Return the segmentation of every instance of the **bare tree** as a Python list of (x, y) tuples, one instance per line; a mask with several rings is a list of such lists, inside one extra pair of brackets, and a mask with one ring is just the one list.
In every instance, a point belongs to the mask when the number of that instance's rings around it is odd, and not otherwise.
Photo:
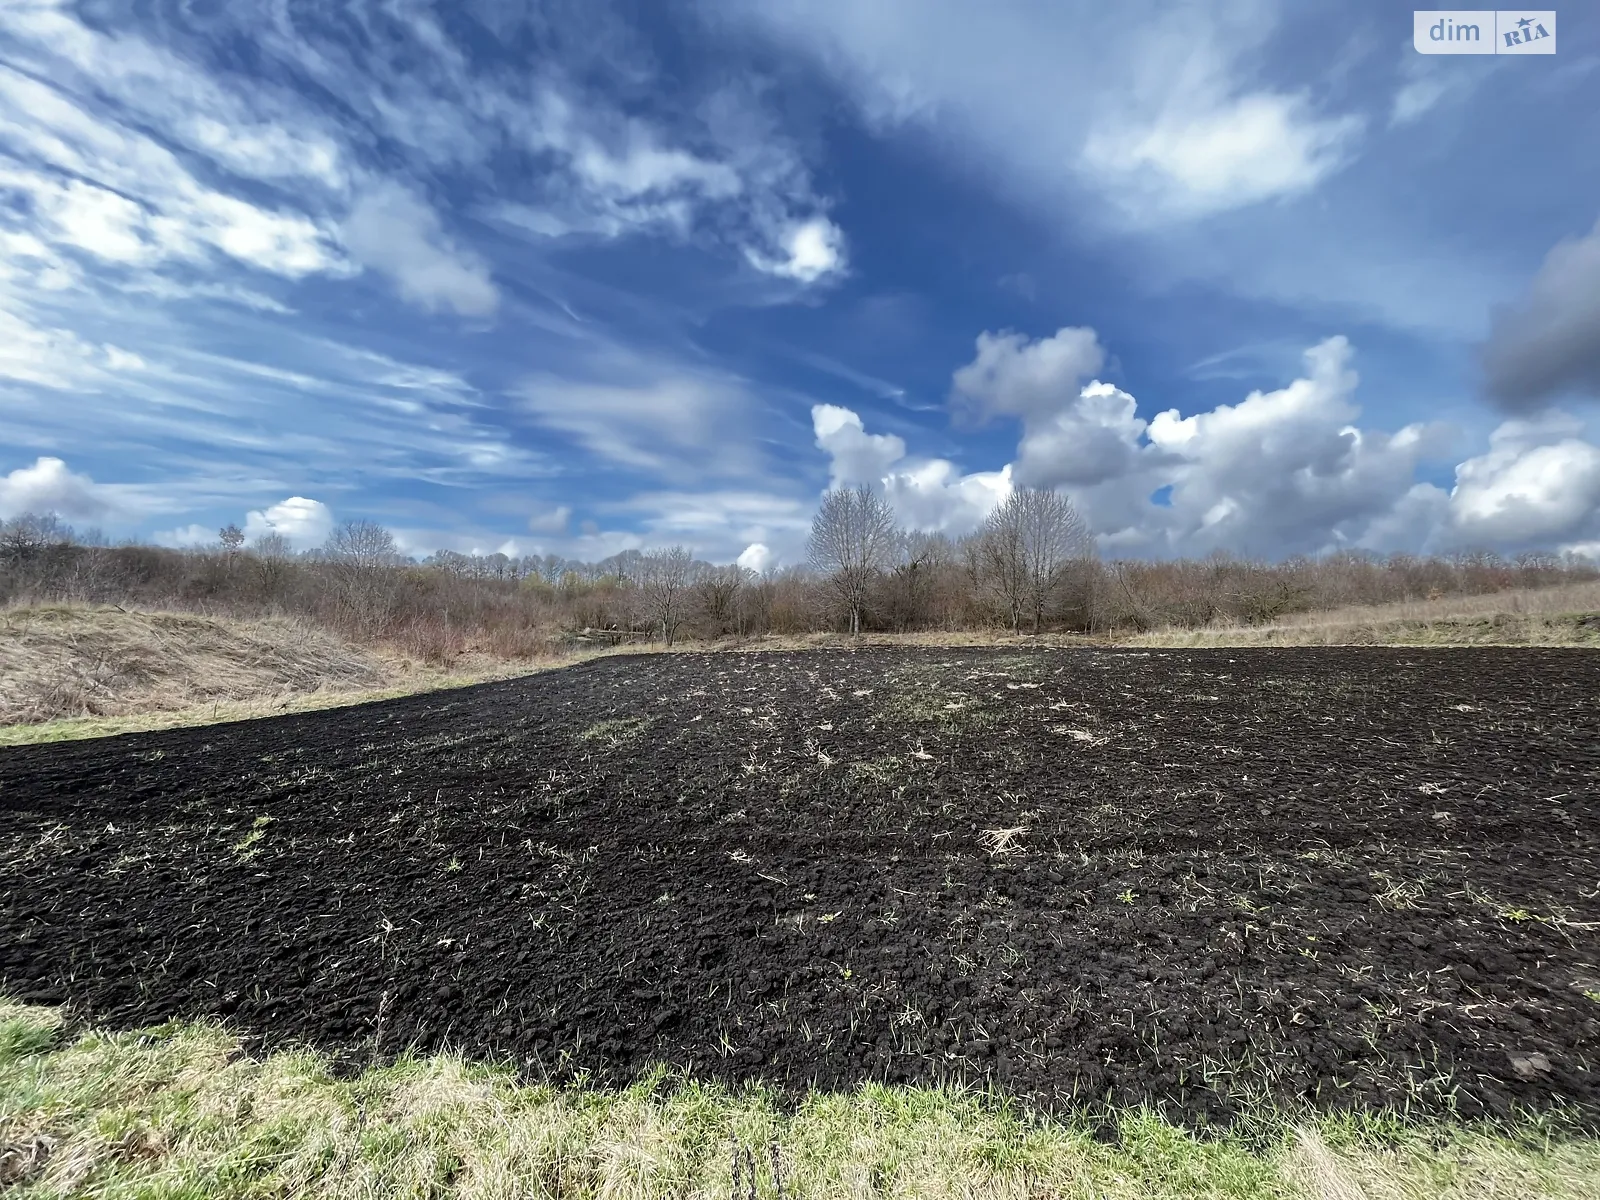
[(0, 557), (15, 567), (43, 555), (49, 548), (70, 545), (75, 540), (73, 530), (54, 513), (41, 514), (25, 512), (5, 521), (0, 521)]
[(236, 524), (231, 522), (219, 529), (219, 542), (231, 561), (233, 557), (243, 547), (245, 540), (245, 534)]
[(293, 549), (287, 538), (274, 530), (258, 537), (249, 546), (248, 557), (261, 592), (269, 600), (276, 600), (290, 570), (290, 561), (293, 556)]
[(391, 565), (397, 560), (398, 554), (393, 535), (384, 527), (369, 520), (352, 520), (344, 523), (329, 535), (324, 548), (330, 559), (351, 571)]
[(827, 588), (849, 614), (851, 634), (859, 634), (863, 612), (871, 584), (892, 558), (898, 535), (892, 509), (885, 498), (864, 486), (831, 490), (825, 494), (812, 524), (807, 550), (810, 566), (825, 577)]
[(338, 585), (341, 603), (360, 628), (370, 631), (386, 616), (392, 602), (392, 568), (400, 559), (392, 533), (384, 527), (368, 520), (347, 521), (331, 533), (323, 548)]
[(1013, 629), (1019, 628), (1024, 614), (1031, 617), (1033, 631), (1037, 634), (1046, 615), (1056, 608), (1071, 570), (1093, 557), (1094, 543), (1087, 525), (1066, 497), (1052, 489), (1019, 487), (989, 516), (979, 542), (981, 567), (1004, 604)]
[(682, 624), (690, 584), (693, 561), (690, 551), (681, 544), (666, 549), (651, 551), (638, 560), (638, 572), (647, 610), (668, 646), (672, 645)]
[(291, 543), (283, 534), (273, 531), (258, 537), (250, 546), (250, 552), (262, 559), (286, 560), (292, 557), (294, 552)]
[(693, 588), (699, 619), (705, 628), (714, 638), (729, 633), (742, 634), (745, 613), (742, 601), (748, 572), (735, 563), (721, 566), (708, 566), (697, 574)]
[(932, 605), (938, 572), (950, 562), (952, 547), (944, 534), (913, 531), (897, 539), (893, 562), (882, 589), (885, 612), (891, 626), (899, 632), (926, 624)]

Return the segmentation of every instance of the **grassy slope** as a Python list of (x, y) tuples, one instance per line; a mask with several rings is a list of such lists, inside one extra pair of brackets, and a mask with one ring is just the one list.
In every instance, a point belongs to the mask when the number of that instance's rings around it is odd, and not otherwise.
[[(955, 1198), (1305, 1197), (1326, 1200), (1372, 1197), (1577, 1198), (1600, 1195), (1600, 1144), (1531, 1120), (1514, 1136), (1485, 1129), (1412, 1127), (1372, 1120), (1262, 1121), (1249, 1134), (1198, 1139), (1143, 1111), (1121, 1116), (1117, 1145), (1102, 1144), (1086, 1127), (1032, 1116), (1018, 1107), (968, 1093), (867, 1086), (850, 1095), (819, 1094), (784, 1112), (767, 1095), (658, 1080), (618, 1092), (520, 1085), (507, 1072), (442, 1056), (399, 1062), (338, 1079), (315, 1053), (286, 1050), (261, 1059), (241, 1054), (238, 1039), (214, 1024), (174, 1024), (138, 1033), (61, 1035), (59, 1012), (0, 1001), (0, 1189), (22, 1198), (82, 1196), (515, 1197), (880, 1197)], [(735, 1148), (756, 1165), (756, 1184), (733, 1187)], [(774, 1152), (782, 1186), (773, 1186)]]
[(191, 614), (96, 609), (64, 605), (9, 609), (0, 613), (0, 722), (13, 723), (73, 716), (111, 716), (221, 702), (263, 701), (320, 690), (353, 691), (384, 686), (393, 673), (387, 663), (327, 632), (283, 619), (227, 620)]
[(44, 606), (0, 611), (0, 745), (45, 742), (233, 720), (343, 705), (523, 674), (547, 664), (491, 660), (476, 656), (444, 669), (426, 667), (351, 644), (329, 632), (284, 619), (241, 620), (186, 614), (68, 606)]

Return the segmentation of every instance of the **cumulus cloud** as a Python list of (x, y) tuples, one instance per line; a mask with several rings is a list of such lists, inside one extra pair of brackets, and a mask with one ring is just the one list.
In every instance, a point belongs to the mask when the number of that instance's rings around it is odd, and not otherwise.
[(975, 359), (954, 372), (953, 399), (958, 406), (964, 405), (981, 418), (1012, 416), (1028, 421), (1054, 416), (1064, 400), (1070, 398), (1084, 378), (1099, 370), (1105, 358), (1094, 329), (1064, 327), (1048, 338), (1032, 340), (1016, 332), (981, 333), (977, 339)]
[(1140, 444), (1147, 423), (1136, 415), (1137, 403), (1129, 393), (1097, 380), (1078, 391), (1049, 416), (1029, 423), (1018, 446), (1016, 472), (1018, 484), (1038, 487), (1091, 486), (1126, 475), (1135, 465), (1141, 453)]
[(1306, 351), (1307, 374), (1273, 393), (1254, 392), (1240, 402), (1183, 418), (1175, 409), (1155, 415), (1148, 429), (1150, 445), (1175, 461), (1170, 510), (1179, 526), (1171, 532), (1193, 544), (1228, 547), (1272, 554), (1359, 543), (1372, 519), (1389, 511), (1413, 484), (1418, 462), (1442, 445), (1442, 432), (1419, 423), (1392, 434), (1358, 428), (1360, 411), (1352, 399), (1359, 379), (1350, 367), (1351, 349), (1346, 338), (1335, 336)]
[(72, 472), (61, 458), (41, 455), (31, 466), (16, 469), (0, 478), (0, 520), (28, 512), (39, 514), (53, 513), (68, 519), (96, 519), (112, 513), (116, 507), (106, 489), (86, 475)]
[(1456, 468), (1454, 489), (1450, 492), (1448, 540), (1475, 546), (1551, 545), (1600, 535), (1600, 448), (1581, 438), (1582, 425), (1566, 414), (1551, 412), (1538, 419), (1506, 421), (1491, 434), (1488, 452), (1463, 462)]
[(885, 493), (902, 524), (910, 529), (928, 532), (942, 532), (957, 536), (973, 532), (1009, 495), (1012, 487), (1010, 467), (995, 471), (964, 473), (953, 463), (943, 459), (929, 459), (912, 463), (888, 475), (883, 483)]
[(859, 414), (840, 406), (821, 404), (812, 407), (813, 429), (817, 446), (829, 456), (831, 487), (864, 485), (881, 489), (893, 507), (900, 522), (909, 529), (963, 534), (975, 528), (1010, 492), (1010, 471), (966, 473), (945, 459), (907, 459), (905, 441), (896, 435), (869, 434)]
[(270, 534), (282, 535), (297, 550), (311, 549), (323, 545), (333, 528), (332, 511), (320, 501), (294, 495), (263, 510), (250, 511), (247, 515), (244, 530), (247, 540), (253, 542)]
[(500, 297), (484, 264), (474, 255), (461, 249), (444, 233), (436, 213), (412, 193), (394, 184), (381, 184), (366, 192), (354, 205), (343, 227), (344, 241), (355, 261), (391, 277), (402, 297), (430, 311), (447, 308), (468, 316), (485, 316), (495, 311)]
[(1558, 243), (1549, 253), (1522, 299), (1496, 314), (1483, 357), (1488, 393), (1504, 409), (1524, 412), (1538, 408), (1565, 392), (1600, 396), (1600, 225), (1599, 221), (1587, 236)]
[(1067, 491), (1111, 553), (1196, 555), (1219, 549), (1271, 557), (1344, 548), (1423, 550), (1463, 544), (1498, 546), (1585, 544), (1594, 536), (1600, 500), (1600, 452), (1570, 419), (1507, 423), (1494, 433), (1488, 453), (1460, 463), (1451, 492), (1417, 477), (1424, 464), (1448, 462), (1456, 434), (1448, 426), (1416, 423), (1392, 432), (1362, 426), (1352, 348), (1344, 337), (1332, 337), (1306, 350), (1302, 376), (1273, 391), (1254, 391), (1238, 402), (1190, 413), (1173, 408), (1143, 419), (1131, 394), (1103, 381), (1077, 382), (1102, 357), (1090, 330), (1033, 342), (1010, 333), (980, 337), (975, 358), (953, 375), (954, 399), (982, 415), (1007, 415), (1021, 425), (1016, 456), (993, 483), (1052, 487)]
[(752, 543), (739, 554), (736, 560), (738, 566), (758, 574), (764, 574), (776, 562), (773, 553), (764, 543)]
[(811, 409), (816, 444), (830, 457), (830, 487), (842, 487), (860, 484), (875, 485), (880, 483), (893, 465), (905, 457), (906, 447), (904, 440), (894, 435), (868, 434), (859, 415), (849, 408), (821, 403)]
[(1021, 419), (1023, 431), (1015, 466), (1017, 484), (1028, 486), (1092, 485), (1127, 473), (1139, 453), (1145, 422), (1137, 417), (1135, 398), (1111, 385), (1097, 382), (1085, 388), (1083, 381), (1103, 366), (1105, 354), (1093, 329), (1068, 327), (1047, 338), (1032, 340), (1013, 332), (979, 334), (974, 360), (958, 369), (953, 375), (952, 402), (957, 411), (988, 419), (1005, 416)]

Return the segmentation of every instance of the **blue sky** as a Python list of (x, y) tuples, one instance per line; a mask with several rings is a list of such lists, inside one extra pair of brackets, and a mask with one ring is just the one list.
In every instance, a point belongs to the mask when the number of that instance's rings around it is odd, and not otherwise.
[(1556, 56), (1419, 56), (1411, 47), (1411, 9), (1385, 3), (1066, 4), (1016, 0), (692, 0), (664, 3), (65, 3), (13, 0), (0, 13), (0, 517), (46, 508), (111, 535), (193, 545), (229, 521), (309, 547), (346, 518), (381, 520), (417, 556), (442, 548), (587, 557), (682, 540), (704, 557), (761, 567), (797, 560), (819, 493), (831, 484), (867, 483), (886, 491), (906, 525), (963, 534), (1019, 483), (1069, 491), (1111, 555), (1548, 548), (1600, 553), (1600, 14), (1561, 9)]

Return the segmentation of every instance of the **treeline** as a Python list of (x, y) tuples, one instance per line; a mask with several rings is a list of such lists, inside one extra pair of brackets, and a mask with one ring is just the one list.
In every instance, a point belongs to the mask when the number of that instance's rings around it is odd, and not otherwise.
[(1351, 552), (1268, 563), (1217, 554), (1201, 559), (1099, 561), (1088, 533), (1067, 504), (1021, 490), (977, 533), (961, 539), (898, 530), (882, 498), (858, 489), (825, 497), (809, 545), (808, 563), (763, 573), (697, 560), (683, 547), (621, 553), (594, 563), (545, 556), (467, 555), (444, 551), (417, 562), (400, 556), (388, 531), (372, 522), (347, 522), (316, 550), (297, 553), (274, 535), (249, 544), (235, 527), (224, 528), (215, 546), (184, 551), (79, 536), (55, 517), (25, 515), (0, 523), (0, 605), (69, 602), (200, 611), (217, 615), (298, 617), (435, 662), (472, 650), (506, 658), (548, 654), (553, 639), (591, 629), (674, 640), (852, 630), (894, 631), (1009, 629), (1093, 632), (1264, 622), (1298, 612), (1548, 586), (1600, 577), (1592, 561), (1533, 553), (1507, 558), (1484, 552), (1428, 557)]

